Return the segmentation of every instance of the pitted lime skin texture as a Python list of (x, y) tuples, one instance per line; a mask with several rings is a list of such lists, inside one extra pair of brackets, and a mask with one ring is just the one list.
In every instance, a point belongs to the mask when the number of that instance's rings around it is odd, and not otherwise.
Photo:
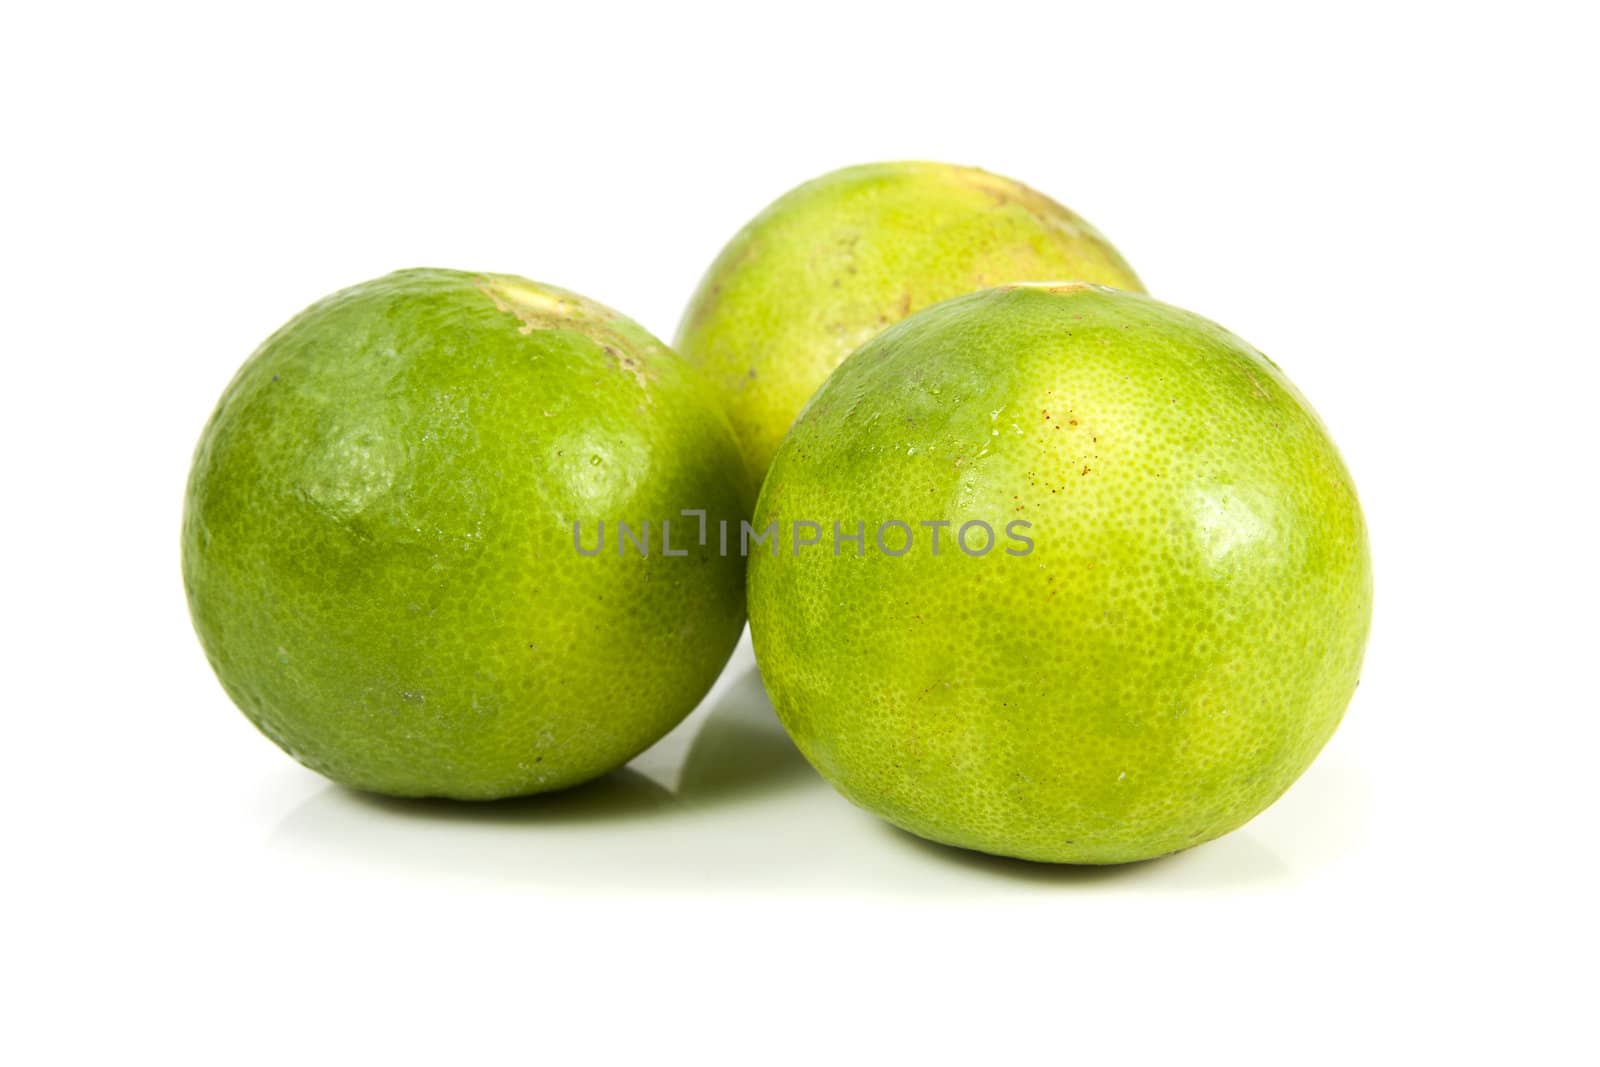
[[(410, 269), (344, 290), (307, 309), (264, 343), (229, 385), (197, 446), (181, 531), (183, 571), (192, 617), (208, 658), (229, 695), (262, 732), (307, 766), (351, 787), (395, 795), (488, 799), (564, 788), (617, 768), (674, 726), (704, 696), (734, 646), (744, 620), (743, 560), (699, 546), (698, 519), (679, 515), (685, 507), (737, 522), (750, 493), (731, 429), (694, 371), (633, 321), (573, 293), (506, 275)], [(650, 555), (615, 552), (615, 522), (653, 526)], [(590, 558), (574, 549), (574, 522), (592, 552), (601, 520), (606, 526), (605, 550)], [(672, 524), (673, 556), (661, 552), (662, 520)]]
[(937, 163), (909, 162), (858, 166), (836, 171), (796, 188), (769, 206), (727, 244), (702, 281), (681, 322), (676, 349), (701, 368), (722, 397), (757, 485), (790, 424), (823, 380), (850, 352), (892, 323), (938, 301), (1011, 281), (1074, 279), (1142, 292), (1140, 281), (1112, 245), (1084, 220), (1050, 198), (1018, 182), (974, 168)]
[[(1305, 770), (1336, 728), (1356, 685), (1372, 609), (1368, 539), (1353, 483), (1318, 417), (1273, 362), (1210, 321), (1139, 295), (1071, 283), (1000, 288), (951, 300), (912, 316), (855, 352), (824, 385), (780, 448), (758, 501), (755, 526), (780, 523), (783, 550), (750, 557), (750, 623), (759, 666), (777, 713), (807, 759), (848, 798), (908, 831), (945, 844), (1038, 861), (1107, 865), (1159, 856), (1226, 834), (1268, 807)], [(880, 551), (873, 531), (890, 519), (913, 527), (914, 545), (901, 556)], [(801, 520), (823, 525), (822, 544), (796, 550), (790, 530)], [(954, 539), (961, 525), (982, 521), (996, 531), (990, 551), (980, 526), (968, 530), (969, 555)], [(865, 549), (834, 539), (833, 521), (849, 536), (865, 522)], [(936, 556), (928, 521), (949, 520)], [(899, 553), (906, 535), (893, 529), (884, 541)]]

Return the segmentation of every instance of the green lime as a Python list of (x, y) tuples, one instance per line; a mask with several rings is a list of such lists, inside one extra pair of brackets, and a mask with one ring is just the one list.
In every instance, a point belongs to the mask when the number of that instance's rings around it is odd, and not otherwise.
[(569, 787), (614, 769), (660, 737), (697, 704), (730, 654), (744, 621), (743, 561), (701, 536), (701, 522), (737, 521), (749, 497), (743, 467), (727, 422), (691, 368), (631, 320), (575, 294), (505, 275), (410, 269), (344, 290), (310, 307), (267, 340), (230, 383), (201, 438), (191, 471), (183, 523), (183, 573), (194, 623), (212, 665), (231, 698), (266, 735), (310, 768), (357, 788), (398, 795), (487, 799)]
[(826, 382), (779, 449), (758, 503), (755, 527), (777, 526), (782, 550), (750, 558), (750, 612), (755, 651), (774, 706), (803, 753), (845, 796), (911, 832), (956, 846), (1036, 860), (1104, 864), (1158, 856), (1220, 836), (1260, 813), (1304, 771), (1335, 729), (1357, 683), (1372, 600), (1367, 536), (1353, 483), (1317, 415), (1272, 362), (1217, 325), (1144, 296), (1080, 284), (1005, 287), (951, 300), (913, 316), (857, 350)]
[(1016, 181), (973, 168), (936, 163), (908, 162), (856, 166), (833, 172), (794, 189), (766, 208), (728, 243), (705, 276), (686, 311), (677, 339), (677, 350), (702, 369), (721, 397), (758, 485), (790, 423), (829, 373), (854, 349), (893, 322), (938, 301), (1010, 281), (1077, 279), (1133, 290), (1142, 288), (1131, 268), (1093, 227), (1057, 202)]

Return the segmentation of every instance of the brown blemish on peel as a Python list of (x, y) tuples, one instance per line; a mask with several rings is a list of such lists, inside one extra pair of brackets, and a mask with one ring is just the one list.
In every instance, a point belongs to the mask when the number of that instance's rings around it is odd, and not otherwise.
[(518, 286), (515, 292), (486, 278), (477, 283), (477, 288), (489, 298), (497, 310), (513, 315), (522, 323), (518, 333), (529, 335), (536, 330), (557, 329), (573, 329), (577, 325), (573, 320), (573, 308), (564, 299), (524, 286)]
[(1097, 290), (1105, 291), (1105, 287), (1086, 282), (1074, 281), (1058, 281), (1056, 282), (1014, 282), (995, 287), (1001, 291), (1028, 290), (1036, 290), (1059, 295), (1064, 295)]
[(632, 375), (642, 389), (648, 389), (648, 376), (641, 362), (634, 357), (623, 353), (617, 348), (610, 344), (604, 344), (604, 351), (618, 364), (619, 368)]
[(1091, 236), (1086, 225), (1071, 211), (1045, 194), (1021, 182), (972, 167), (953, 167), (951, 171), (957, 184), (982, 192), (991, 198), (998, 210), (1014, 204), (1046, 226), (1064, 233), (1076, 241)]
[(518, 332), (525, 337), (537, 331), (563, 331), (577, 333), (600, 345), (618, 369), (630, 375), (649, 396), (649, 383), (653, 376), (644, 362), (628, 352), (630, 342), (613, 325), (611, 314), (601, 307), (574, 295), (547, 292), (531, 284), (485, 275), (475, 285), (492, 303), (497, 310), (512, 315), (521, 323)]

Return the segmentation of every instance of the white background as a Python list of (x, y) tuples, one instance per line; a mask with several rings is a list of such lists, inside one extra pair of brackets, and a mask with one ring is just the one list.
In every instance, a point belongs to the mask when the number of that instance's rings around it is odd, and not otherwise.
[[(936, 5), (545, 5), (17, 5), (0, 25), (0, 186), (6, 579), (4, 1057), (10, 1063), (942, 1062), (1400, 1059), (1594, 1062), (1595, 581), (1597, 220), (1595, 28), (1585, 5)], [(968, 162), (1020, 178), (1061, 199), (1110, 235), (1157, 296), (1217, 319), (1272, 355), (1320, 409), (1360, 486), (1374, 539), (1377, 609), (1364, 681), (1338, 736), (1283, 801), (1233, 836), (1164, 861), (1101, 872), (1033, 867), (927, 846), (848, 806), (797, 759), (762, 699), (745, 645), (701, 711), (624, 774), (578, 794), (476, 809), (385, 804), (336, 789), (275, 751), (225, 700), (190, 630), (178, 572), (177, 525), (190, 450), (221, 388), (261, 338), (315, 297), (395, 268), (424, 265), (521, 273), (602, 299), (668, 337), (699, 274), (739, 224), (791, 185), (841, 165), (901, 157)]]

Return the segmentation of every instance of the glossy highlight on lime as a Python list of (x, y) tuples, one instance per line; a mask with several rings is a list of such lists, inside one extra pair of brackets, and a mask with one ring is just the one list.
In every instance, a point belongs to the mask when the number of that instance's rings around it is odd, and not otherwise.
[(687, 556), (579, 555), (571, 546), (574, 522), (678, 520), (682, 507), (704, 508), (712, 522), (743, 516), (750, 492), (731, 429), (694, 371), (635, 322), (577, 294), (507, 275), (409, 269), (344, 290), (308, 308), (265, 342), (228, 386), (196, 449), (182, 520), (183, 575), (194, 624), (217, 675), (233, 700), (266, 735), (306, 765), (351, 787), (398, 795), (488, 799), (570, 787), (620, 766), (675, 725), (704, 696), (730, 653), (744, 622), (743, 563), (686, 540)]
[(871, 523), (886, 517), (1026, 519), (1034, 548), (1025, 556), (953, 552), (753, 554), (749, 566), (750, 626), (763, 678), (778, 714), (803, 753), (845, 796), (908, 831), (947, 844), (1032, 860), (1092, 864), (1138, 861), (1200, 844), (1246, 823), (1292, 785), (1333, 733), (1356, 686), (1373, 603), (1367, 533), (1353, 483), (1323, 424), (1280, 369), (1249, 345), (1208, 320), (1137, 294), (1071, 283), (1006, 286), (940, 303), (885, 331), (849, 357), (822, 387), (778, 450), (756, 508), (755, 524), (820, 516)]

